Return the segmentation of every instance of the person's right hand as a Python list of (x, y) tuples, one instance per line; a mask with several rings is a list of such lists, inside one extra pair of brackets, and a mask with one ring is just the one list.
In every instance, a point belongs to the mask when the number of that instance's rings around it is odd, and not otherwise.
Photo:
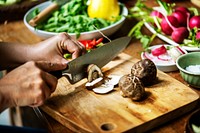
[(6, 74), (1, 80), (0, 78), (0, 97), (3, 98), (4, 104), (4, 108), (2, 109), (2, 107), (0, 108), (1, 110), (0, 111), (3, 110), (6, 108), (16, 106), (31, 106), (33, 107), (42, 105), (46, 99), (50, 96), (52, 92), (54, 92), (57, 85), (57, 78), (47, 72), (59, 70), (64, 68), (67, 66), (60, 64), (53, 64), (49, 62), (45, 61), (35, 62), (31, 61), (22, 65)]

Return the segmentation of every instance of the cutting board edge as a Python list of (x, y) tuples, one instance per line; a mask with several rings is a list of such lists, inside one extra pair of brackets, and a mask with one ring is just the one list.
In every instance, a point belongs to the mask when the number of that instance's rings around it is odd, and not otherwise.
[[(57, 113), (56, 114), (52, 114), (51, 111), (52, 109), (50, 107), (46, 106), (45, 106), (38, 107), (41, 109), (47, 114), (55, 120), (57, 121), (64, 126), (68, 128), (74, 132), (89, 133), (93, 132), (83, 127), (76, 124), (72, 121), (63, 117), (59, 112), (55, 111), (53, 111)], [(64, 119), (64, 120), (69, 122), (67, 123), (63, 123), (62, 119)], [(56, 116), (60, 116), (60, 118), (58, 119), (54, 119), (59, 117)]]
[[(181, 108), (173, 109), (175, 110), (170, 111), (170, 112), (174, 111), (173, 116), (177, 116), (175, 117), (171, 117), (171, 114), (173, 113), (167, 113), (158, 117), (147, 122), (132, 128), (128, 129), (126, 131), (122, 131), (125, 133), (133, 133), (131, 132), (137, 133), (149, 131), (157, 127), (173, 120), (189, 112), (190, 112), (199, 106), (200, 100), (200, 98), (197, 99), (190, 103), (185, 105)], [(90, 133), (93, 132), (80, 126), (71, 121), (66, 119), (67, 118), (63, 118), (61, 114), (60, 117), (61, 115), (60, 119), (55, 119), (57, 121), (61, 124), (67, 128), (68, 128), (74, 132)], [(41, 109), (51, 117), (54, 118), (52, 113), (50, 113), (51, 108), (43, 106), (39, 108)], [(65, 120), (64, 121), (68, 120), (68, 123), (63, 123), (63, 120), (61, 120), (61, 118)], [(58, 111), (56, 115), (59, 115), (59, 113)], [(184, 110), (184, 112), (182, 108), (186, 108)], [(113, 132), (108, 132), (111, 133)], [(144, 127), (145, 125), (145, 129)], [(160, 119), (157, 119), (158, 118)]]
[[(156, 118), (143, 124), (136, 127), (134, 129), (132, 128), (126, 131), (123, 132), (128, 133), (133, 133), (131, 132), (137, 133), (149, 131), (159, 126), (161, 126), (167, 123), (168, 122), (169, 122), (176, 119), (177, 118), (183, 116), (185, 114), (190, 112), (194, 110), (198, 107), (199, 107), (200, 99), (199, 97), (198, 99), (197, 99), (189, 104), (184, 105), (185, 111), (184, 109), (184, 112), (182, 108), (178, 108), (174, 110), (171, 111), (175, 112), (173, 114), (173, 116), (177, 116), (175, 117), (171, 117), (171, 114), (173, 113), (167, 113), (158, 117), (160, 117), (160, 119)], [(157, 120), (161, 121), (165, 120), (165, 122), (157, 122)], [(167, 119), (168, 118), (170, 119)]]

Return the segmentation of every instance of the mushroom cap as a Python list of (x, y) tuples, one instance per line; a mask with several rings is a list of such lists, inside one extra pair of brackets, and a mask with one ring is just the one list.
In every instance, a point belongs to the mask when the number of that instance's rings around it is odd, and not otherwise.
[(132, 75), (136, 76), (141, 79), (142, 83), (146, 86), (150, 85), (155, 81), (157, 74), (157, 69), (154, 63), (152, 63), (154, 62), (148, 59), (144, 59), (142, 60), (141, 60), (136, 63), (132, 66), (131, 73)]
[(120, 78), (119, 85), (121, 92), (122, 96), (124, 97), (128, 97), (132, 99), (133, 100), (140, 100), (144, 97), (145, 93), (145, 89), (143, 85), (143, 84), (139, 78), (130, 74), (126, 75), (124, 75), (124, 76)]

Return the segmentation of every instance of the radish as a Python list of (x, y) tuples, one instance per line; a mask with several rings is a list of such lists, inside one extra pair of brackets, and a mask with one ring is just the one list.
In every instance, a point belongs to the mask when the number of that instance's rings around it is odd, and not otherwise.
[(181, 6), (176, 8), (175, 7), (175, 11), (180, 11), (186, 14), (189, 13), (190, 15), (190, 11), (185, 7)]
[(150, 16), (155, 16), (162, 19), (164, 16), (158, 11), (155, 10), (151, 12)]
[(182, 43), (184, 39), (188, 38), (189, 34), (189, 30), (188, 32), (187, 27), (179, 27), (177, 28), (172, 25), (168, 19), (168, 17), (165, 17), (165, 19), (168, 24), (173, 31), (172, 32), (171, 37), (174, 41), (178, 43)]
[(200, 41), (200, 31), (196, 33), (196, 40)]
[(163, 32), (167, 35), (171, 35), (173, 31), (173, 29), (172, 28), (166, 20), (166, 18), (168, 19), (171, 25), (173, 25), (173, 27), (179, 27), (179, 24), (177, 19), (173, 16), (166, 16), (168, 17), (163, 18), (161, 22), (161, 26), (162, 32)]
[(178, 10), (172, 13), (172, 17), (173, 15), (176, 19), (177, 18), (178, 21), (180, 26), (186, 26), (187, 24), (187, 14), (181, 11), (178, 11)]
[(189, 25), (190, 29), (193, 29), (195, 27), (200, 28), (200, 15), (196, 16), (193, 16), (189, 21)]
[(171, 36), (174, 41), (178, 43), (182, 43), (184, 39), (188, 38), (189, 34), (189, 32), (186, 27), (180, 27), (175, 29), (173, 30), (175, 31), (173, 31)]
[(156, 48), (151, 51), (152, 55), (157, 56), (161, 55), (167, 52), (167, 50), (163, 44), (161, 47)]

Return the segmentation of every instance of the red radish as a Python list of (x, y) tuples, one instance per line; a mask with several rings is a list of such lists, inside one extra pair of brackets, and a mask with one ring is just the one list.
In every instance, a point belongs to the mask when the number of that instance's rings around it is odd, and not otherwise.
[(171, 36), (174, 41), (178, 43), (182, 43), (185, 38), (188, 38), (189, 34), (189, 32), (186, 27), (180, 27), (175, 29), (173, 30), (175, 31), (173, 31)]
[(176, 19), (177, 18), (178, 21), (180, 26), (186, 26), (187, 24), (187, 14), (182, 12), (183, 11), (176, 11), (172, 13), (172, 17), (173, 15)]
[(174, 27), (179, 27), (179, 24), (177, 19), (173, 16), (167, 16), (167, 17), (162, 19), (161, 23), (161, 27), (162, 31), (163, 32), (167, 35), (171, 35), (173, 31), (172, 27), (170, 26), (166, 20), (166, 18), (169, 20), (170, 24)]
[(200, 41), (200, 31), (196, 33), (196, 40)]
[(196, 16), (193, 16), (189, 21), (189, 25), (190, 29), (193, 29), (195, 27), (200, 28), (200, 15)]
[(172, 29), (173, 31), (171, 35), (171, 37), (174, 41), (178, 43), (182, 43), (184, 39), (188, 38), (189, 34), (189, 32), (186, 27), (179, 27), (177, 28), (172, 25), (168, 19), (168, 17), (165, 17), (168, 24)]
[(158, 58), (158, 59), (162, 61), (170, 61), (171, 59), (171, 57), (169, 56), (164, 55), (160, 55), (156, 57)]
[(180, 11), (186, 14), (191, 12), (188, 10), (188, 8), (181, 6), (176, 8), (175, 7), (175, 11)]
[(155, 16), (159, 18), (163, 18), (164, 16), (158, 11), (155, 10), (151, 12), (150, 16)]
[(178, 46), (175, 47), (178, 49), (179, 52), (180, 50), (181, 54), (185, 54), (185, 52)]
[(164, 45), (163, 45), (160, 47), (156, 48), (151, 51), (152, 55), (157, 56), (158, 56), (167, 52), (167, 51)]
[(150, 55), (145, 52), (144, 53), (144, 57), (148, 59), (152, 60), (154, 59), (150, 56), (148, 56)]

